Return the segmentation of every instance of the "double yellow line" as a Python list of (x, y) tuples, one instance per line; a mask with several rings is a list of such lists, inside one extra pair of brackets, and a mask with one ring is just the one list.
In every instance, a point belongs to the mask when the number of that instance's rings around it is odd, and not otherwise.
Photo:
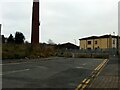
[(75, 90), (83, 90), (87, 85), (90, 81), (91, 80), (86, 78), (81, 82), (83, 83), (79, 84)]
[(108, 59), (105, 59), (105, 60), (93, 70), (97, 71), (95, 70), (100, 70), (107, 61), (108, 63)]
[(101, 64), (96, 67), (92, 73), (92, 75), (97, 76), (98, 76), (100, 72), (108, 62), (109, 60), (110, 59), (105, 59)]
[(99, 75), (99, 74), (102, 69), (107, 63), (109, 60), (107, 59), (105, 59), (102, 63), (97, 66), (90, 75), (90, 76), (87, 77), (89, 78), (85, 78), (82, 82), (82, 83), (79, 84), (75, 90), (84, 90), (84, 88), (86, 88), (90, 82), (91, 80), (92, 79)]

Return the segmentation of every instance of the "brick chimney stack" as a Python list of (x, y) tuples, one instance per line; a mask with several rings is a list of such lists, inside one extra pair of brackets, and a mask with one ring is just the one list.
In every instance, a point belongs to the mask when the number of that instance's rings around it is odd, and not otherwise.
[(0, 36), (1, 34), (1, 23), (0, 25)]
[(31, 39), (31, 43), (34, 44), (39, 44), (39, 0), (33, 0), (33, 4), (32, 17), (32, 28)]

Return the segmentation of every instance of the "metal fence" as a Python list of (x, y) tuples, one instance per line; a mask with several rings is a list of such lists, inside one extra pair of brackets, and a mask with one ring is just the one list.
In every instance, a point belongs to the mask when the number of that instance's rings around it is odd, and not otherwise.
[(89, 50), (85, 49), (87, 50), (83, 49), (63, 49), (62, 52), (68, 52), (75, 53), (88, 54), (106, 54), (113, 55), (117, 55), (117, 52), (118, 50), (114, 48), (110, 48), (108, 49), (93, 49)]

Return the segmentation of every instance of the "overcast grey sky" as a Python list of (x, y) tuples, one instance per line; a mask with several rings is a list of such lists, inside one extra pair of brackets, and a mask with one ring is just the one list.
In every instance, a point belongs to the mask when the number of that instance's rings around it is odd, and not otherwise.
[[(51, 39), (56, 43), (63, 43), (68, 42), (75, 43), (75, 39), (77, 41), (77, 45), (79, 45), (79, 39), (88, 36), (97, 35), (112, 34), (112, 32), (116, 32), (117, 35), (118, 31), (118, 1), (120, 0), (40, 0), (40, 19), (41, 23), (40, 30), (40, 42), (47, 42), (49, 38), (50, 39)], [(2, 3), (0, 3), (0, 10), (2, 10), (2, 13), (0, 13), (0, 17), (3, 16), (0, 19), (0, 23), (2, 23), (2, 34), (3, 34), (7, 37), (8, 37), (10, 33), (14, 35), (15, 31), (19, 31), (25, 34), (26, 40), (30, 42), (31, 38), (31, 29), (32, 1), (34, 0), (2, 0)]]

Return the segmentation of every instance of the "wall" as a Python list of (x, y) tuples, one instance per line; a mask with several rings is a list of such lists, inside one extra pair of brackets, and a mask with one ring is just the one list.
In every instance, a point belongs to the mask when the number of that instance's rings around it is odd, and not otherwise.
[[(117, 38), (112, 38), (112, 48), (117, 48)], [(115, 44), (113, 44), (113, 41), (115, 41)]]
[[(87, 42), (87, 48), (89, 48), (93, 49), (94, 47), (94, 42), (93, 44), (94, 40), (92, 39), (88, 39)], [(88, 44), (88, 41), (91, 41), (91, 44)]]
[(99, 39), (100, 41), (99, 46), (101, 46), (99, 47), (103, 49), (108, 48), (109, 44), (108, 42), (108, 38), (101, 38)]
[(86, 40), (80, 40), (80, 49), (86, 49)]
[[(93, 49), (102, 48), (100, 49), (113, 48), (117, 48), (117, 38), (114, 38), (110, 37), (108, 38), (104, 38), (92, 39), (84, 40), (80, 40), (80, 49), (85, 49), (89, 48)], [(88, 44), (88, 41), (91, 41), (91, 44)], [(113, 44), (113, 42), (115, 39), (115, 44)], [(95, 43), (97, 40), (97, 44)]]
[[(100, 39), (94, 39), (94, 49), (100, 48)], [(97, 44), (95, 43), (97, 40)]]
[[(112, 40), (110, 39), (112, 38), (100, 38), (96, 39), (92, 39), (84, 40), (80, 40), (80, 49), (85, 49), (89, 48), (93, 49), (102, 48), (102, 49), (111, 48), (112, 45), (110, 45)], [(88, 44), (88, 41), (91, 41), (91, 44)], [(95, 43), (97, 40), (97, 44)]]

